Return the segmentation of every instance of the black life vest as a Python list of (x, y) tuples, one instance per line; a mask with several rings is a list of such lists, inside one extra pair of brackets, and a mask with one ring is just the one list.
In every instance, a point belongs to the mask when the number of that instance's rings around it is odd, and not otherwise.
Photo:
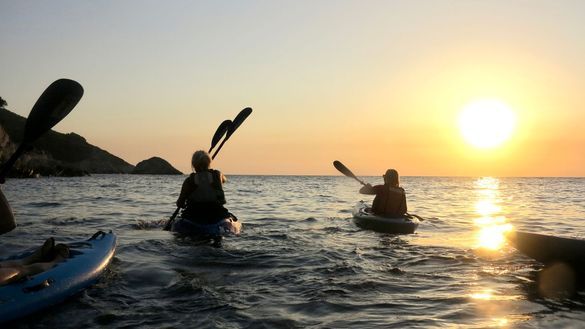
[(188, 204), (214, 203), (222, 205), (226, 203), (225, 196), (222, 186), (220, 172), (216, 170), (207, 170), (191, 174), (191, 178), (193, 181), (195, 188), (193, 192), (188, 196), (187, 203)]

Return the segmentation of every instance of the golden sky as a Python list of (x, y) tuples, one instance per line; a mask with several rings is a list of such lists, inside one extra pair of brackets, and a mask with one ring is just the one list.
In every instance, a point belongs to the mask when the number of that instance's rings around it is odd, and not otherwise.
[[(247, 105), (255, 110), (223, 148), (214, 166), (229, 174), (337, 174), (330, 162), (339, 159), (360, 175), (379, 175), (391, 166), (404, 175), (461, 176), (585, 176), (585, 130), (581, 127), (585, 117), (585, 1), (248, 1), (244, 2), (182, 1), (111, 1), (75, 2), (58, 0), (49, 2), (1, 1), (0, 17), (1, 69), (0, 96), (8, 101), (8, 109), (25, 116), (47, 84), (61, 77), (76, 79), (86, 88), (80, 105), (55, 129), (62, 132), (74, 131), (98, 146), (134, 164), (152, 156), (161, 156), (186, 173), (189, 169), (189, 158), (194, 149), (208, 148), (212, 134), (221, 121), (232, 118)], [(492, 149), (478, 149), (465, 142), (458, 128), (458, 116), (466, 104), (481, 99), (496, 99), (508, 105), (516, 116), (516, 127), (508, 141)]]

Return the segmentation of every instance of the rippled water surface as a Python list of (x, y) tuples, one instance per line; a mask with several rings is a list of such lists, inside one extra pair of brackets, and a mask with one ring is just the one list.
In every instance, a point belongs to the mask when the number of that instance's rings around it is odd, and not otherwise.
[[(585, 293), (578, 292), (567, 297), (545, 298), (540, 294), (538, 277), (540, 266), (501, 241), (501, 231), (512, 226), (521, 230), (574, 237), (585, 237), (585, 179), (557, 178), (458, 178), (404, 177), (401, 184), (406, 188), (409, 211), (427, 218), (413, 235), (398, 236), (361, 230), (351, 221), (351, 209), (358, 200), (371, 200), (370, 196), (358, 195), (359, 184), (345, 177), (249, 176), (232, 176), (226, 187), (228, 206), (244, 223), (243, 235), (224, 239), (223, 247), (200, 246), (161, 230), (155, 224), (172, 213), (183, 177), (107, 175), (80, 178), (51, 178), (7, 181), (3, 189), (13, 208), (19, 225), (16, 230), (0, 237), (0, 257), (41, 243), (49, 236), (54, 236), (58, 242), (85, 239), (98, 230), (112, 230), (119, 236), (115, 260), (98, 284), (65, 303), (10, 325), (15, 328), (131, 328), (135, 327), (228, 328), (401, 328), (450, 326), (468, 328), (505, 327), (582, 327), (585, 319)], [(378, 178), (366, 176), (365, 181), (377, 183)]]

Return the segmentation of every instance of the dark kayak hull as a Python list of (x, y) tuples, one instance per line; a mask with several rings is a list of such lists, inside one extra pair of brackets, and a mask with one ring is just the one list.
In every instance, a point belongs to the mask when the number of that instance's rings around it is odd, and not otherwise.
[[(116, 235), (112, 233), (105, 233), (100, 231), (95, 234), (90, 239), (73, 243), (68, 243), (70, 250), (70, 257), (47, 271), (35, 275), (24, 281), (13, 283), (0, 287), (0, 323), (11, 321), (25, 316), (61, 302), (71, 296), (80, 292), (97, 281), (99, 277), (105, 270), (113, 258), (116, 246)], [(23, 258), (31, 254), (31, 251), (7, 258), (13, 260)]]
[(509, 242), (519, 251), (525, 255), (547, 265), (558, 263), (565, 263), (580, 271), (585, 270), (585, 240), (552, 236), (526, 232), (511, 232), (506, 235)]
[(234, 216), (230, 216), (219, 221), (213, 224), (198, 224), (188, 219), (180, 218), (174, 222), (171, 228), (171, 231), (180, 235), (212, 237), (218, 237), (230, 235), (240, 235), (242, 227), (241, 221), (237, 220)]
[(384, 233), (401, 234), (411, 234), (415, 232), (419, 224), (419, 219), (407, 217), (389, 218), (374, 215), (369, 211), (369, 207), (365, 202), (361, 201), (356, 204), (353, 210), (353, 219), (355, 224), (362, 229), (366, 229)]

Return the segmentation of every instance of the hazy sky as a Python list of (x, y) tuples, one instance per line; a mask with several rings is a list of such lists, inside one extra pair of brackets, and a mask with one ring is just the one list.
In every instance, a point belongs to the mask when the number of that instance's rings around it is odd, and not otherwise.
[[(76, 132), (92, 143), (134, 164), (152, 156), (161, 156), (186, 173), (192, 151), (208, 147), (213, 133), (221, 121), (232, 118), (243, 108), (250, 105), (255, 111), (225, 145), (214, 165), (228, 174), (337, 174), (330, 162), (339, 159), (360, 175), (380, 175), (390, 166), (404, 175), (527, 176), (585, 176), (585, 1), (412, 1), (96, 1), (18, 1), (0, 0), (0, 96), (7, 100), (9, 110), (26, 116), (43, 89), (56, 79), (64, 77), (80, 81), (86, 92), (76, 109), (55, 129), (62, 132)], [(458, 114), (466, 103), (485, 98), (497, 99), (508, 104), (517, 116), (517, 126), (510, 140), (491, 150), (474, 149), (462, 139), (457, 123)]]

